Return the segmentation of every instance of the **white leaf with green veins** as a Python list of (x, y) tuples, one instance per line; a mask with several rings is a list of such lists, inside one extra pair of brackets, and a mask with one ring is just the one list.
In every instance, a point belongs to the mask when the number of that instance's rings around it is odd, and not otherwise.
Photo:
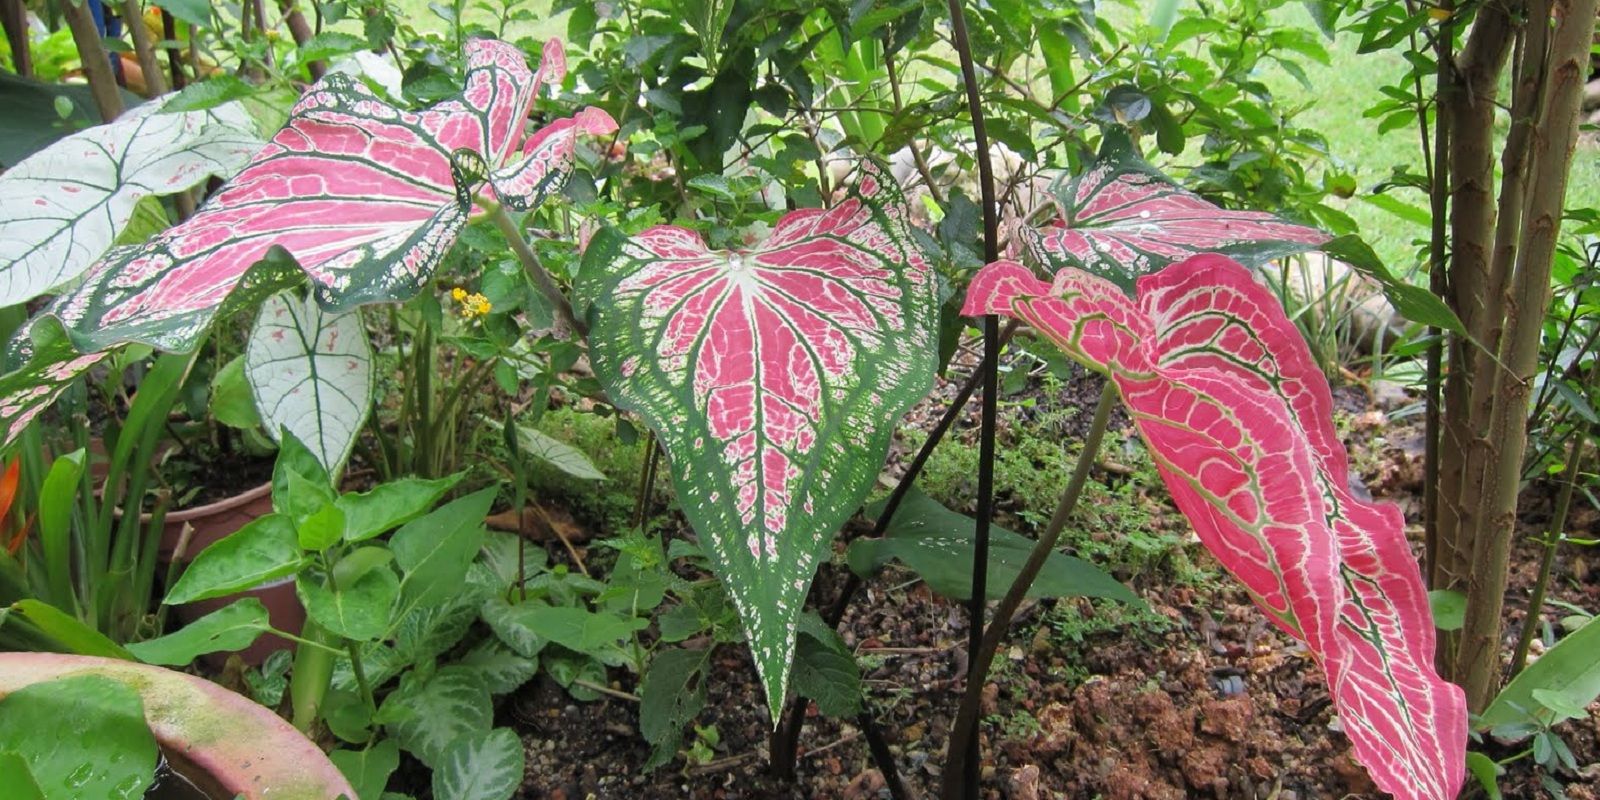
[(136, 108), (110, 124), (94, 127), (64, 138), (0, 175), (0, 307), (24, 302), (77, 277), (108, 249), (134, 216), (137, 203), (144, 197), (169, 195), (196, 186), (212, 176), (231, 178), (264, 144), (247, 112), (237, 101), (195, 112), (159, 113), (167, 97)]
[(263, 305), (245, 352), (245, 373), (266, 428), (276, 436), (285, 427), (303, 442), (330, 474), (336, 473), (347, 457), (370, 410), (373, 385), (372, 350), (358, 312), (328, 315), (312, 300), (288, 291), (269, 298)]

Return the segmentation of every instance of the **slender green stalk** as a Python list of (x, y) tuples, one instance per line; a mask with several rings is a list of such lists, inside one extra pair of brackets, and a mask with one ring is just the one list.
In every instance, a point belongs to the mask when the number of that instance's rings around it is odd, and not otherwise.
[(1027, 560), (996, 609), (993, 620), (970, 661), (969, 680), (951, 732), (942, 797), (959, 797), (962, 789), (977, 775), (977, 763), (959, 756), (976, 742), (976, 731), (983, 687), (990, 667), (1001, 643), (1007, 634), (1014, 614), (1054, 548), (1065, 525), (1080, 498), (1090, 470), (1096, 459), (1116, 396), (1115, 386), (1108, 380), (1103, 389), (1089, 430), (1071, 478), (1046, 528), (1032, 549)]
[(377, 706), (371, 686), (365, 672), (357, 643), (346, 639), (345, 644), (345, 650), (351, 661), (352, 671), (355, 677), (361, 697), (369, 712), (375, 715), (377, 711)]
[(1550, 527), (1544, 540), (1540, 571), (1532, 592), (1521, 632), (1510, 665), (1510, 676), (1514, 677), (1524, 667), (1538, 623), (1552, 573), (1556, 554), (1560, 544), (1564, 539), (1565, 524), (1582, 465), (1584, 444), (1593, 430), (1592, 425), (1573, 436), (1565, 466), (1565, 481), (1557, 498)]
[(539, 290), (552, 304), (561, 320), (570, 331), (575, 331), (581, 336), (587, 336), (587, 326), (576, 318), (570, 302), (543, 266), (525, 239), (521, 230), (501, 205), (486, 203), (482, 206), (488, 209), (489, 215), (499, 229), (531, 280)]

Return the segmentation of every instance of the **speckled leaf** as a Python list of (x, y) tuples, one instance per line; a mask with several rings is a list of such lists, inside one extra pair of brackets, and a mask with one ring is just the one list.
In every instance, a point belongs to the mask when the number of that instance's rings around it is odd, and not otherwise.
[[(87, 269), (82, 285), (59, 298), (44, 312), (62, 323), (79, 351), (101, 351), (133, 340), (175, 352), (192, 349), (214, 319), (243, 294), (287, 289), (286, 277), (309, 275), (319, 305), (333, 313), (364, 303), (405, 299), (419, 291), (464, 224), (477, 192), (498, 196), (517, 209), (533, 206), (559, 187), (572, 165), (577, 134), (612, 130), (615, 124), (602, 111), (588, 110), (524, 139), (523, 124), (539, 83), (565, 70), (558, 42), (548, 44), (539, 74), (530, 73), (520, 50), (499, 41), (475, 40), (468, 44), (468, 68), (463, 95), (417, 114), (390, 107), (349, 75), (331, 75), (303, 95), (286, 125), (249, 165), (189, 220), (138, 245), (114, 249)], [(48, 369), (65, 361), (28, 361), (29, 352), (9, 352), (6, 368)], [(35, 385), (14, 382), (15, 391), (0, 393), (0, 405), (18, 405), (12, 395), (34, 391)], [(270, 272), (260, 265), (276, 254)]]
[(880, 167), (864, 163), (847, 197), (833, 208), (796, 211), (779, 220), (768, 240), (750, 251), (710, 251), (693, 232), (663, 225), (626, 240), (615, 234), (598, 236), (590, 245), (579, 279), (579, 297), (594, 299), (590, 358), (613, 401), (642, 415), (667, 450), (677, 494), (742, 617), (773, 710), (783, 702), (798, 615), (818, 560), (845, 519), (857, 509), (882, 466), (894, 421), (928, 390), (937, 363), (935, 276), (912, 237), (902, 196)]
[(373, 372), (371, 348), (358, 311), (334, 315), (323, 311), (316, 303), (291, 291), (273, 296), (264, 303), (246, 347), (244, 370), (262, 419), (274, 437), (286, 428), (312, 452), (328, 473), (338, 474), (372, 405)]
[(1251, 266), (1316, 247), (1332, 238), (1320, 230), (1284, 221), (1266, 212), (1223, 209), (1177, 185), (1135, 154), (1125, 135), (1113, 131), (1106, 136), (1099, 159), (1087, 170), (1056, 188), (1059, 217), (1041, 229), (1022, 227), (1017, 232), (1027, 255), (1051, 272), (1074, 267), (1111, 280), (1130, 292), (1135, 278), (1198, 253), (1222, 253)]
[(110, 247), (133, 218), (141, 198), (169, 195), (192, 187), (212, 176), (232, 177), (264, 144), (245, 110), (236, 102), (201, 111), (161, 113), (170, 96), (137, 107), (113, 122), (70, 135), (0, 174), (0, 307), (22, 303), (80, 275)]
[(1025, 320), (1078, 361), (1113, 378), (1176, 503), (1209, 549), (1249, 590), (1259, 607), (1286, 632), (1305, 643), (1326, 674), (1332, 698), (1357, 757), (1380, 787), (1404, 800), (1451, 800), (1463, 781), (1467, 715), (1462, 691), (1439, 677), (1433, 668), (1434, 628), (1421, 575), (1404, 537), (1402, 516), (1396, 506), (1362, 501), (1350, 491), (1347, 455), (1333, 426), (1331, 392), (1311, 353), (1268, 289), (1256, 283), (1246, 268), (1222, 256), (1203, 254), (1139, 279), (1137, 302), (1108, 280), (1068, 269), (1046, 284), (1012, 261), (986, 266), (969, 289), (965, 314), (999, 313)]

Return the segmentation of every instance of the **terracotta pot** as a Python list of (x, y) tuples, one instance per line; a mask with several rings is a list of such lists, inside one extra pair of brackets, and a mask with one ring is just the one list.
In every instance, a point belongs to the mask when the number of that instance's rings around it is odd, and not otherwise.
[[(159, 550), (160, 561), (165, 565), (172, 561), (186, 524), (194, 530), (182, 556), (185, 563), (215, 542), (235, 532), (254, 519), (272, 512), (271, 484), (266, 483), (238, 495), (194, 508), (176, 511), (166, 514)], [(174, 608), (179, 620), (188, 623), (230, 604), (243, 597), (257, 597), (266, 606), (272, 627), (294, 634), (302, 630), (306, 617), (295, 591), (293, 578), (289, 578), (262, 585), (239, 594), (181, 605)], [(291, 642), (274, 635), (264, 635), (238, 654), (246, 664), (258, 666), (273, 652), (291, 647)], [(226, 661), (227, 652), (205, 656), (209, 664), (220, 669)]]
[(342, 795), (354, 799), (356, 792), (320, 748), (267, 708), (203, 679), (159, 667), (105, 658), (44, 653), (0, 653), (0, 698), (32, 684), (75, 675), (99, 675), (128, 685), (141, 695), (147, 724), (173, 768), (211, 796), (240, 796), (248, 800), (332, 800)]

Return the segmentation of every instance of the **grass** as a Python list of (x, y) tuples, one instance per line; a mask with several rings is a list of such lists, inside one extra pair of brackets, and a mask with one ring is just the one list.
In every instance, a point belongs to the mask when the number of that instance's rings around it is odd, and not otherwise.
[[(1311, 89), (1307, 89), (1277, 67), (1261, 77), (1290, 106), (1304, 106), (1295, 122), (1321, 132), (1327, 139), (1332, 156), (1358, 179), (1358, 198), (1388, 177), (1395, 166), (1403, 165), (1421, 173), (1424, 157), (1416, 124), (1382, 134), (1378, 133), (1378, 120), (1362, 118), (1361, 113), (1381, 99), (1376, 87), (1395, 82), (1407, 67), (1398, 52), (1356, 53), (1357, 36), (1341, 35), (1329, 44), (1330, 64), (1305, 64)], [(1359, 223), (1363, 236), (1396, 273), (1410, 276), (1418, 267), (1419, 240), (1427, 237), (1425, 228), (1353, 197), (1342, 208)], [(1569, 181), (1567, 208), (1600, 207), (1600, 151), (1592, 137), (1580, 140)], [(1309, 27), (1313, 23), (1302, 5), (1292, 4), (1281, 11), (1287, 22)], [(1426, 210), (1427, 198), (1418, 190), (1402, 189), (1395, 197)], [(1505, 134), (1506, 115), (1502, 114), (1498, 132)]]

